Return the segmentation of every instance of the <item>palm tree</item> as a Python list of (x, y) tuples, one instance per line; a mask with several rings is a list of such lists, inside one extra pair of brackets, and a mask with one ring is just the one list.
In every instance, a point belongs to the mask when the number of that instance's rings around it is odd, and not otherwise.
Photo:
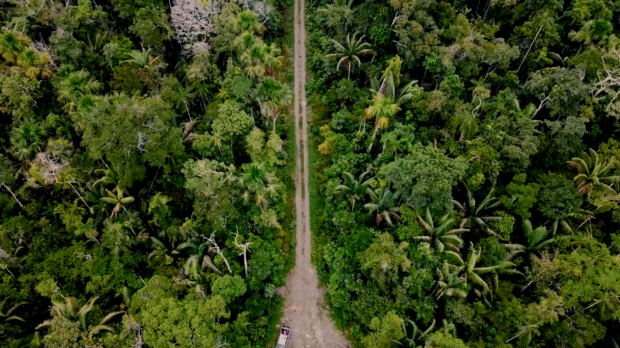
[[(126, 211), (125, 205), (129, 204), (135, 201), (134, 197), (130, 196), (126, 197), (124, 196), (125, 192), (121, 187), (117, 186), (113, 191), (106, 190), (107, 196), (99, 199), (108, 204), (115, 205), (110, 216), (110, 220), (117, 216), (121, 209), (123, 209)], [(116, 192), (116, 194), (113, 193)]]
[(177, 250), (189, 250), (190, 256), (187, 260), (185, 264), (185, 268), (190, 275), (196, 279), (199, 279), (198, 265), (200, 261), (201, 269), (209, 268), (216, 272), (216, 273), (221, 274), (221, 271), (216, 267), (211, 258), (206, 252), (211, 245), (209, 241), (204, 242), (199, 244), (196, 240), (192, 240), (187, 242), (181, 243), (177, 248)]
[(356, 179), (354, 175), (349, 172), (344, 171), (344, 176), (345, 184), (341, 184), (336, 187), (334, 192), (337, 194), (349, 195), (349, 199), (351, 203), (353, 212), (355, 207), (356, 202), (362, 199), (366, 195), (374, 196), (374, 193), (369, 186), (374, 179), (375, 178), (371, 178), (364, 181), (365, 177), (371, 173), (365, 172), (359, 175), (360, 176)]
[(514, 254), (528, 252), (531, 263), (536, 264), (540, 260), (536, 253), (536, 252), (541, 250), (555, 241), (555, 238), (549, 238), (551, 233), (543, 226), (533, 229), (530, 221), (526, 219), (523, 223), (523, 232), (527, 241), (527, 245), (515, 244), (505, 244), (505, 247), (516, 252)]
[(465, 285), (462, 279), (458, 276), (458, 272), (450, 272), (450, 266), (447, 261), (444, 261), (442, 268), (437, 270), (439, 277), (437, 281), (437, 289), (438, 299), (445, 295), (450, 297), (454, 296), (458, 296), (463, 298), (467, 298), (467, 293), (459, 287)]
[(241, 12), (237, 15), (237, 19), (235, 23), (235, 27), (238, 32), (249, 32), (259, 34), (265, 30), (264, 25), (259, 22), (254, 13), (248, 10), (246, 10)]
[(509, 254), (504, 260), (499, 261), (496, 265), (485, 267), (476, 267), (477, 264), (481, 257), (481, 249), (471, 248), (465, 263), (458, 254), (454, 253), (450, 255), (452, 259), (458, 263), (458, 266), (449, 265), (455, 268), (458, 274), (462, 272), (465, 279), (469, 279), (474, 283), (482, 287), (483, 289), (483, 293), (487, 293), (490, 289), (488, 283), (480, 276), (490, 273), (494, 275), (494, 280), (497, 286), (498, 280), (498, 273), (507, 274), (522, 274), (511, 267), (516, 266), (509, 260), (513, 254)]
[(453, 203), (457, 209), (465, 214), (460, 223), (461, 228), (465, 227), (470, 228), (476, 226), (484, 230), (489, 234), (493, 236), (498, 236), (498, 234), (489, 227), (487, 223), (493, 221), (501, 221), (502, 217), (490, 215), (493, 210), (499, 207), (501, 203), (497, 198), (493, 197), (494, 191), (494, 186), (491, 190), (480, 204), (476, 206), (476, 200), (466, 184), (465, 186), (467, 198), (466, 202), (461, 203), (453, 199)]
[(58, 96), (58, 100), (66, 104), (66, 110), (70, 113), (74, 111), (76, 104), (82, 97), (96, 92), (102, 88), (101, 84), (96, 80), (90, 76), (90, 73), (84, 70), (71, 72), (59, 79), (59, 80), (56, 86)]
[(362, 42), (364, 36), (362, 36), (356, 40), (357, 33), (354, 33), (352, 39), (350, 35), (348, 35), (344, 45), (332, 39), (330, 41), (333, 43), (336, 53), (325, 55), (323, 59), (339, 59), (337, 66), (337, 71), (343, 64), (347, 66), (348, 74), (348, 78), (350, 81), (351, 66), (356, 63), (361, 68), (361, 63), (360, 56), (375, 55), (375, 52), (370, 49), (370, 44)]
[(387, 187), (381, 187), (376, 195), (373, 191), (369, 192), (372, 202), (364, 205), (364, 208), (368, 209), (369, 213), (375, 213), (376, 225), (380, 224), (384, 220), (388, 225), (393, 226), (392, 217), (400, 221), (401, 219), (398, 213), (400, 212), (400, 208), (397, 204), (400, 195), (399, 192), (393, 192)]
[(532, 340), (533, 336), (539, 336), (540, 334), (539, 328), (541, 324), (539, 322), (535, 324), (528, 324), (521, 326), (517, 335), (506, 341), (506, 343), (511, 341), (517, 338), (521, 337), (521, 341), (525, 344), (522, 346), (528, 347)]
[(182, 104), (185, 108), (191, 123), (192, 119), (190, 112), (189, 107), (192, 103), (192, 99), (196, 97), (196, 93), (193, 92), (193, 86), (184, 87), (177, 81), (173, 89), (176, 101), (176, 106), (178, 109)]
[(148, 71), (156, 71), (160, 69), (165, 67), (165, 66), (160, 57), (153, 56), (150, 49), (146, 49), (143, 47), (141, 51), (136, 50), (132, 50), (128, 55), (129, 58), (121, 62), (121, 64), (128, 64), (132, 65), (145, 72)]
[(454, 129), (460, 131), (459, 141), (464, 141), (468, 139), (478, 131), (477, 113), (473, 111), (462, 110), (454, 115), (452, 119), (452, 125)]
[(364, 110), (364, 119), (375, 119), (375, 127), (371, 142), (368, 149), (368, 153), (371, 149), (379, 129), (387, 129), (391, 121), (402, 108), (391, 98), (379, 93), (375, 94), (371, 100), (371, 105)]
[(11, 63), (15, 63), (19, 54), (27, 47), (30, 45), (30, 41), (28, 37), (22, 33), (12, 32), (6, 32), (0, 36), (0, 54), (6, 61)]
[(85, 200), (91, 203), (90, 210), (91, 214), (93, 214), (99, 217), (103, 216), (107, 217), (109, 213), (108, 212), (108, 204), (102, 199), (107, 197), (107, 193), (105, 188), (103, 186), (99, 186), (99, 188), (94, 187), (94, 190), (86, 192), (85, 196)]
[(20, 306), (27, 304), (26, 302), (19, 303), (15, 305), (9, 309), (5, 312), (5, 310), (9, 297), (6, 297), (0, 304), (0, 320), (1, 320), (6, 323), (6, 322), (13, 321), (19, 321), (24, 322), (26, 321), (22, 318), (18, 316), (12, 315)]
[(610, 185), (617, 182), (620, 180), (620, 176), (608, 176), (609, 172), (614, 161), (613, 157), (608, 161), (606, 160), (600, 161), (599, 156), (593, 149), (589, 149), (589, 156), (586, 152), (582, 152), (581, 156), (572, 159), (568, 164), (578, 170), (578, 175), (574, 177), (574, 181), (578, 183), (578, 192), (587, 194), (589, 196), (594, 189), (598, 189), (615, 194), (615, 190)]
[(101, 178), (95, 181), (92, 185), (94, 187), (98, 187), (96, 186), (103, 185), (101, 186), (112, 184), (118, 186), (124, 187), (121, 180), (118, 172), (118, 168), (114, 166), (112, 168), (100, 169), (95, 170), (95, 174), (101, 175)]
[[(82, 330), (90, 335), (95, 335), (103, 331), (113, 332), (115, 330), (106, 324), (117, 315), (124, 313), (123, 311), (114, 312), (107, 315), (96, 325), (92, 326), (89, 320), (89, 313), (94, 309), (94, 304), (98, 297), (92, 298), (89, 302), (78, 309), (78, 300), (72, 297), (66, 297), (64, 303), (60, 302), (52, 302), (53, 305), (51, 311), (55, 317), (62, 317), (73, 322), (79, 322)], [(48, 328), (52, 325), (52, 320), (47, 320), (36, 327), (36, 330)]]
[(266, 69), (266, 75), (270, 76), (274, 74), (275, 69), (282, 65), (281, 58), (280, 53), (281, 55), (281, 50), (273, 43), (270, 45), (263, 45), (263, 63)]
[(405, 125), (398, 123), (393, 131), (383, 134), (380, 140), (383, 145), (382, 154), (386, 154), (393, 157), (399, 157), (399, 155), (411, 149), (415, 141), (415, 128), (410, 125)]
[(271, 119), (272, 122), (273, 132), (275, 132), (277, 119), (282, 112), (290, 107), (292, 98), (292, 92), (290, 88), (273, 79), (269, 78), (260, 83), (256, 88), (256, 98), (261, 108), (261, 114), (265, 117)]
[(389, 62), (380, 79), (373, 77), (370, 80), (371, 86), (370, 91), (374, 94), (381, 94), (392, 99), (400, 105), (408, 101), (413, 97), (412, 88), (417, 81), (413, 80), (408, 83), (399, 89), (398, 88), (400, 84), (400, 72), (402, 61), (399, 56), (394, 56)]
[(264, 165), (265, 164), (247, 163), (242, 166), (243, 171), (238, 180), (238, 186), (244, 190), (242, 197), (245, 204), (253, 201), (258, 208), (263, 209), (269, 205), (268, 199), (277, 197), (280, 186), (279, 182), (274, 173), (267, 172)]
[[(401, 346), (413, 348), (417, 347), (424, 342), (425, 337), (431, 333), (435, 326), (436, 321), (434, 319), (429, 327), (425, 330), (419, 329), (417, 325), (413, 321), (409, 319), (405, 320), (401, 319), (401, 323), (403, 332), (405, 334), (405, 338), (400, 342), (393, 340), (393, 342)], [(410, 324), (412, 328), (410, 337), (406, 334), (408, 334), (406, 322)]]
[(455, 252), (457, 252), (459, 248), (463, 246), (463, 240), (458, 236), (459, 234), (469, 232), (469, 229), (462, 228), (450, 229), (454, 222), (454, 219), (448, 218), (448, 214), (444, 215), (439, 221), (440, 225), (437, 227), (434, 226), (434, 222), (432, 216), (428, 207), (426, 209), (425, 219), (418, 215), (418, 220), (420, 225), (426, 234), (423, 236), (415, 236), (412, 238), (427, 242), (434, 246), (438, 251), (442, 252), (447, 248)]
[(254, 45), (247, 49), (241, 56), (241, 61), (246, 65), (245, 71), (249, 77), (261, 78), (266, 72), (266, 67), (264, 63), (265, 57), (265, 53), (262, 47), (261, 48), (262, 42), (261, 45)]
[(40, 75), (47, 78), (52, 76), (52, 72), (46, 65), (50, 62), (51, 58), (48, 54), (40, 53), (34, 49), (28, 48), (22, 52), (17, 58), (17, 64), (25, 70), (25, 75), (30, 78), (34, 78)]
[(13, 153), (19, 160), (24, 161), (30, 158), (35, 154), (42, 151), (45, 140), (48, 134), (46, 129), (43, 125), (32, 120), (24, 120), (19, 126), (12, 129), (10, 135), (10, 139), (12, 146), (11, 148)]

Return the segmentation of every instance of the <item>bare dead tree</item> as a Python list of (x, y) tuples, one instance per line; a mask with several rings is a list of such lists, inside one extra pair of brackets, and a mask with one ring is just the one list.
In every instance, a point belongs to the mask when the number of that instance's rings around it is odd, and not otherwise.
[(215, 253), (221, 256), (226, 265), (228, 270), (229, 270), (229, 273), (232, 273), (232, 271), (227, 260), (223, 254), (222, 250), (221, 249), (218, 245), (215, 240), (214, 234), (212, 234), (207, 240), (212, 246), (207, 250), (210, 252)]
[(174, 0), (171, 10), (171, 21), (176, 30), (177, 36), (177, 41), (185, 46), (185, 48), (195, 52), (198, 50), (204, 50), (209, 48), (207, 41), (210, 37), (214, 28), (214, 20), (221, 10), (221, 2), (218, 0), (212, 0), (205, 2), (197, 0)]
[[(598, 81), (594, 85), (594, 97), (604, 98), (606, 96), (612, 97), (611, 98), (606, 107), (608, 114), (617, 118), (620, 118), (620, 102), (618, 98), (620, 94), (620, 67), (617, 66), (610, 69), (605, 63), (605, 59), (602, 57), (603, 65), (603, 70), (597, 72)], [(616, 56), (616, 59), (620, 58)]]
[(39, 165), (40, 170), (39, 172), (43, 179), (45, 184), (66, 184), (70, 186), (79, 197), (84, 204), (90, 209), (88, 204), (78, 191), (73, 184), (78, 183), (72, 176), (68, 174), (69, 165), (68, 161), (62, 159), (58, 156), (45, 152), (36, 155), (35, 163)]
[(243, 255), (245, 272), (246, 279), (248, 275), (247, 258), (247, 254), (249, 250), (249, 245), (253, 244), (248, 241), (242, 244), (239, 244), (237, 240), (239, 236), (238, 231), (238, 227), (237, 230), (235, 237), (235, 246), (241, 249), (242, 251), (239, 255), (239, 256)]

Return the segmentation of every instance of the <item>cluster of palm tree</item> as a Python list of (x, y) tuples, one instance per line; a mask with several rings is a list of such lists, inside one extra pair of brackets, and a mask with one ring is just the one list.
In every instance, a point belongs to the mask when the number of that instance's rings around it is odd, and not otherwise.
[(390, 226), (394, 225), (394, 220), (400, 220), (400, 209), (399, 204), (400, 192), (394, 192), (388, 187), (382, 187), (375, 191), (371, 188), (375, 181), (374, 177), (368, 178), (369, 172), (365, 172), (361, 174), (356, 178), (351, 172), (344, 172), (344, 184), (338, 185), (335, 189), (336, 194), (342, 196), (346, 196), (351, 203), (352, 212), (355, 208), (356, 203), (368, 196), (371, 201), (362, 206), (375, 216), (375, 220), (377, 225), (384, 221)]
[(242, 172), (236, 182), (243, 192), (241, 196), (245, 205), (252, 201), (258, 208), (263, 209), (269, 205), (269, 200), (279, 196), (278, 192), (281, 186), (277, 178), (274, 173), (267, 170), (264, 164), (260, 163), (247, 163), (242, 165)]
[(12, 31), (8, 31), (0, 35), (0, 54), (5, 61), (21, 68), (26, 76), (33, 79), (37, 77), (48, 78), (52, 76), (52, 71), (49, 66), (51, 59), (50, 55), (44, 52), (40, 52), (33, 47), (28, 36), (22, 33)]
[(72, 71), (61, 74), (56, 81), (56, 89), (59, 101), (65, 104), (65, 111), (70, 114), (74, 113), (77, 110), (78, 106), (84, 106), (92, 104), (95, 98), (93, 94), (99, 91), (102, 87), (101, 83), (89, 75), (91, 74), (85, 70), (80, 70), (78, 71)]

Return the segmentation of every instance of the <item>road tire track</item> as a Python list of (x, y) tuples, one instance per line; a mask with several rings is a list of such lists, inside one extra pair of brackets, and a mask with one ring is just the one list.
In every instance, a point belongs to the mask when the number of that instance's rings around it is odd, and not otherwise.
[(285, 290), (285, 309), (281, 324), (290, 326), (292, 330), (290, 348), (328, 348), (349, 347), (348, 343), (332, 323), (329, 312), (325, 309), (323, 298), (324, 292), (319, 286), (316, 271), (311, 262), (312, 239), (310, 227), (309, 180), (307, 116), (305, 82), (306, 84), (305, 13), (305, 5), (304, 0), (296, 0), (294, 12), (294, 29), (295, 33), (294, 54), (294, 88), (296, 168), (295, 174), (296, 188), (296, 262), (295, 267), (287, 278)]

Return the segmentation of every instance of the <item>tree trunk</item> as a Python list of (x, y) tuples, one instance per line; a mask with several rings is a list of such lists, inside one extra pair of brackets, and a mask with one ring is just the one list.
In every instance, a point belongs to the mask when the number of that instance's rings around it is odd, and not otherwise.
[(15, 195), (6, 184), (2, 184), (2, 186), (10, 192), (13, 197), (17, 202), (20, 206), (21, 207), (23, 208), (23, 206), (21, 202), (19, 201)]
[(543, 24), (541, 24), (541, 26), (538, 31), (527, 52), (518, 68), (517, 72), (519, 71), (522, 65), (526, 59), (538, 36), (543, 27)]
[(351, 64), (351, 63), (349, 60), (348, 67), (348, 80), (350, 80)]

